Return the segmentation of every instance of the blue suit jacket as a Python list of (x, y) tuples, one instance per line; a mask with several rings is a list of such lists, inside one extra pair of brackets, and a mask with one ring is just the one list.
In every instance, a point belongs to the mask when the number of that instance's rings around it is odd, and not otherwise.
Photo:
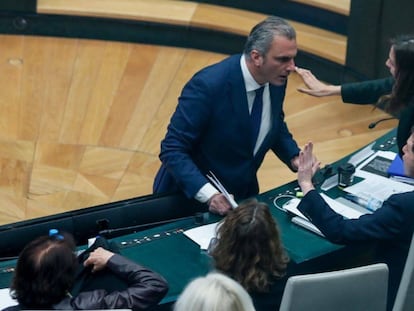
[(309, 220), (317, 226), (330, 242), (341, 244), (372, 243), (377, 243), (377, 255), (376, 262), (385, 262), (389, 268), (388, 307), (392, 306), (401, 278), (402, 273), (405, 263), (414, 229), (414, 192), (410, 192), (393, 195), (383, 203), (382, 207), (373, 213), (364, 215), (357, 219), (346, 219), (334, 212), (317, 192), (314, 190), (308, 193), (301, 201), (298, 208)]
[(165, 139), (161, 142), (161, 149), (160, 158), (162, 165), (155, 179), (154, 186), (154, 192), (160, 192), (181, 190), (189, 197), (194, 197), (201, 187), (208, 182), (205, 176), (211, 169), (231, 194), (237, 199), (243, 199), (257, 194), (259, 190), (256, 173), (262, 162), (267, 150), (272, 149), (279, 158), (288, 165), (293, 157), (299, 153), (299, 149), (284, 121), (284, 113), (282, 109), (286, 86), (270, 86), (270, 90), (272, 117), (272, 127), (256, 155), (253, 155), (254, 146), (250, 138), (252, 134), (249, 121), (249, 115), (245, 85), (240, 66), (240, 55), (234, 55), (214, 65), (207, 67), (196, 73), (183, 89), (177, 108), (171, 119)]

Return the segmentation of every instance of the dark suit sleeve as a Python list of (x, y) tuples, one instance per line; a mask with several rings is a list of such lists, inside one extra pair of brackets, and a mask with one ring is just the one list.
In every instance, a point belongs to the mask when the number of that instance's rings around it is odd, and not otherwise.
[(360, 104), (375, 104), (381, 96), (386, 95), (391, 93), (394, 82), (394, 78), (391, 77), (387, 78), (360, 82), (341, 84), (341, 94), (343, 102), (347, 103)]
[(376, 240), (390, 240), (411, 237), (408, 233), (411, 228), (407, 228), (406, 221), (412, 220), (412, 215), (407, 215), (403, 205), (405, 200), (414, 198), (411, 192), (407, 198), (400, 194), (394, 195), (384, 202), (382, 207), (372, 214), (367, 214), (362, 216), (358, 219), (345, 219), (340, 215), (334, 212), (318, 193), (316, 190), (312, 190), (301, 200), (298, 209), (314, 224), (318, 227), (328, 240), (334, 243), (343, 244), (349, 244), (357, 242), (364, 242)]
[(161, 142), (161, 148), (160, 159), (167, 168), (169, 173), (188, 197), (193, 197), (202, 186), (208, 182), (192, 158), (192, 153), (195, 147), (199, 142), (207, 124), (211, 114), (211, 105), (209, 105), (212, 97), (207, 86), (202, 79), (195, 76), (187, 84), (183, 89), (176, 110), (171, 119), (165, 139)]

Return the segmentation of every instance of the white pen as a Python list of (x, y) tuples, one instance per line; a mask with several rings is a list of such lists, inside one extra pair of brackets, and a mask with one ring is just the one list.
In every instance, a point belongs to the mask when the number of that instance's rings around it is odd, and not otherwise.
[(214, 174), (213, 172), (209, 171), (209, 174), (206, 175), (207, 177), (213, 184), (217, 189), (220, 192), (224, 195), (229, 202), (233, 209), (238, 207), (238, 205), (233, 198), (227, 191), (218, 179)]

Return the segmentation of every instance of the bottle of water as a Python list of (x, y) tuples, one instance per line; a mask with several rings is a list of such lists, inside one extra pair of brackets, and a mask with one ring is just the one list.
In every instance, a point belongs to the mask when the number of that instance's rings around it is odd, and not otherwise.
[(358, 194), (357, 196), (360, 202), (357, 203), (359, 204), (365, 208), (370, 211), (375, 211), (382, 206), (383, 202), (380, 200), (371, 196), (372, 195), (362, 194)]
[(371, 211), (375, 211), (379, 208), (381, 207), (383, 202), (379, 200), (374, 198), (370, 198), (367, 202), (366, 205), (366, 209), (370, 210)]
[(382, 206), (383, 202), (380, 200), (369, 195), (361, 193), (358, 193), (358, 195), (348, 194), (345, 195), (345, 199), (346, 198), (355, 203), (356, 203), (366, 209), (373, 212), (380, 208)]

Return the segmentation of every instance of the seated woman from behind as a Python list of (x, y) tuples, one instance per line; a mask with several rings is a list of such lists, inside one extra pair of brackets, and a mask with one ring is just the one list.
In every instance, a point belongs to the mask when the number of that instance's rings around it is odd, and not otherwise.
[(266, 204), (253, 199), (243, 202), (226, 216), (218, 227), (216, 244), (210, 252), (215, 261), (215, 267), (241, 284), (252, 297), (256, 310), (278, 310), (287, 278), (286, 271), (289, 259), (283, 248), (277, 226)]

